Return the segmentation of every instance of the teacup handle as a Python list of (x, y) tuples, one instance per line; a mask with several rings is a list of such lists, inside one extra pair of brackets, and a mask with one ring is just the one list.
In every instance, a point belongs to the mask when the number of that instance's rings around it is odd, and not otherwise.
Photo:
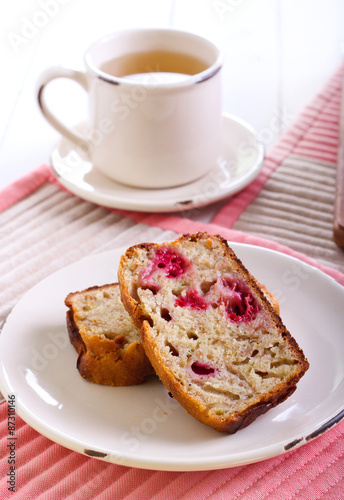
[(76, 70), (61, 66), (56, 66), (47, 69), (41, 74), (37, 83), (37, 98), (40, 109), (47, 121), (62, 135), (73, 143), (85, 153), (88, 153), (90, 144), (88, 140), (82, 135), (63, 124), (52, 112), (47, 105), (44, 94), (46, 86), (53, 80), (59, 78), (68, 78), (76, 82), (83, 87), (85, 91), (88, 91), (88, 81), (85, 73)]

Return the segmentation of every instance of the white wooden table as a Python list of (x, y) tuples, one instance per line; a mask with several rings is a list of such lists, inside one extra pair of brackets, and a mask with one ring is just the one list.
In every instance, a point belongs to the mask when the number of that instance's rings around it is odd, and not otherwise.
[[(340, 64), (344, 51), (344, 2), (339, 0), (193, 0), (17, 0), (13, 2), (2, 2), (0, 6), (1, 51), (0, 108), (0, 189), (49, 159), (50, 152), (60, 137), (47, 123), (41, 115), (36, 102), (36, 79), (47, 66), (58, 64), (83, 68), (83, 52), (91, 42), (105, 34), (121, 29), (135, 27), (173, 27), (197, 33), (209, 38), (221, 46), (225, 54), (225, 64), (223, 73), (224, 89), (224, 111), (236, 114), (254, 126), (268, 150), (281, 134)], [(71, 82), (59, 81), (50, 85), (49, 92), (52, 106), (65, 121), (72, 125), (83, 120), (86, 115), (86, 100), (81, 89)]]

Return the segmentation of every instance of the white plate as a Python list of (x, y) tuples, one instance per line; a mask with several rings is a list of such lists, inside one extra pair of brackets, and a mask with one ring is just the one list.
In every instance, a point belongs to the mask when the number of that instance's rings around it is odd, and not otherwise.
[(122, 465), (161, 470), (195, 470), (216, 469), (251, 463), (272, 457), (304, 444), (325, 431), (344, 417), (344, 365), (343, 360), (344, 288), (327, 275), (286, 255), (258, 247), (232, 243), (232, 247), (247, 266), (279, 299), (283, 320), (303, 349), (310, 363), (310, 368), (301, 380), (295, 393), (286, 401), (259, 418), (248, 427), (232, 435), (219, 433), (193, 419), (176, 401), (169, 398), (163, 385), (156, 379), (140, 386), (126, 387), (108, 387), (92, 384), (81, 378), (75, 366), (77, 356), (67, 337), (64, 300), (67, 293), (90, 286), (114, 281), (122, 249), (91, 256), (53, 274), (29, 291), (16, 305), (6, 321), (0, 339), (0, 388), (5, 397), (15, 393), (17, 413), (37, 431), (66, 447), (84, 454)]
[[(264, 147), (260, 142), (255, 131), (245, 122), (229, 114), (223, 114), (222, 141), (222, 148), (217, 164), (207, 175), (192, 183), (178, 187), (167, 189), (141, 189), (128, 186), (115, 182), (104, 175), (88, 161), (81, 157), (72, 145), (63, 138), (51, 153), (51, 160), (53, 172), (60, 183), (71, 192), (88, 201), (112, 208), (153, 212), (160, 212), (181, 211), (207, 205), (236, 193), (245, 187), (256, 178), (262, 168), (264, 156)], [(86, 125), (80, 125), (79, 130), (83, 129)]]

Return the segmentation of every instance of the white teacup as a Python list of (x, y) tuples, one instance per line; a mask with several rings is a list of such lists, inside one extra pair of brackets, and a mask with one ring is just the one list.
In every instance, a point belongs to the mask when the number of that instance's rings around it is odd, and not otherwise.
[[(197, 35), (172, 29), (134, 29), (120, 32), (107, 36), (91, 45), (85, 55), (86, 72), (82, 72), (62, 67), (52, 67), (42, 74), (38, 83), (38, 102), (47, 121), (60, 133), (72, 143), (80, 154), (87, 155), (94, 166), (115, 181), (142, 188), (160, 188), (171, 187), (191, 182), (204, 175), (214, 167), (219, 156), (222, 118), (221, 77), (222, 56), (218, 48), (211, 42)], [(66, 126), (57, 119), (46, 104), (44, 89), (49, 82), (60, 77), (69, 78), (76, 81), (88, 92), (89, 104), (89, 133), (85, 136)]]

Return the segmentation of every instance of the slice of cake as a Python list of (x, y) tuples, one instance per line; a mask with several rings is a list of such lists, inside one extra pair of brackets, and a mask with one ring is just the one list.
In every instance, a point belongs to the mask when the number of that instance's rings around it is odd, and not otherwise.
[[(132, 322), (120, 299), (119, 284), (115, 283), (99, 287), (95, 286), (82, 291), (69, 294), (65, 301), (69, 309), (67, 313), (67, 326), (70, 339), (80, 356), (77, 363), (77, 367), (84, 378), (96, 383), (110, 385), (129, 385), (142, 383), (146, 376), (154, 372), (142, 348), (138, 346), (141, 342), (140, 330)], [(260, 286), (276, 311), (279, 311), (278, 300), (261, 284)]]
[(130, 317), (123, 306), (120, 297), (119, 284), (115, 283), (99, 287), (95, 286), (82, 291), (71, 293), (66, 297), (65, 302), (68, 308), (67, 315), (67, 326), (71, 342), (79, 355), (77, 363), (77, 367), (82, 377), (94, 383), (109, 385), (129, 385), (142, 383), (147, 375), (155, 373), (145, 353), (141, 343), (140, 332), (133, 324)]
[(119, 279), (122, 301), (141, 332), (144, 349), (157, 374), (167, 389), (193, 417), (217, 430), (232, 433), (248, 425), (260, 415), (283, 401), (295, 391), (296, 384), (308, 368), (308, 363), (302, 351), (274, 310), (266, 295), (223, 238), (203, 233), (185, 235), (172, 242), (160, 244), (149, 243), (133, 246), (122, 256), (119, 268)]

